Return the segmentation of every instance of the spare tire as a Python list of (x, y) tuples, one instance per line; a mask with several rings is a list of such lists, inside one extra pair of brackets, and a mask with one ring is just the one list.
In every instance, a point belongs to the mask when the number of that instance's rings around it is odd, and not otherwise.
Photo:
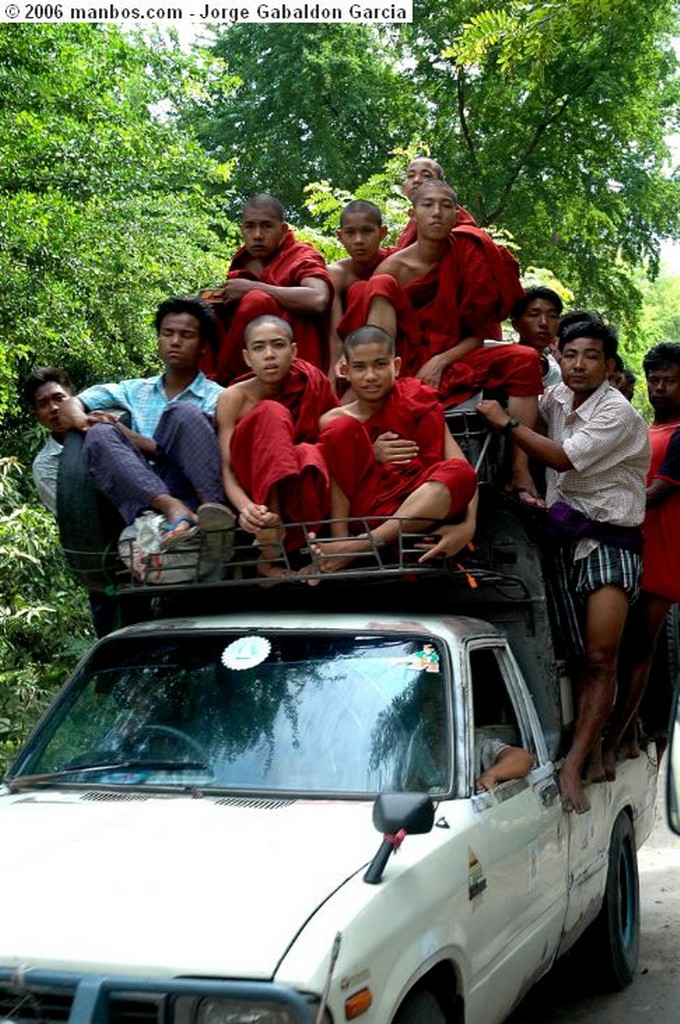
[(96, 490), (85, 467), (82, 452), (85, 434), (71, 429), (67, 435), (61, 456), (57, 482), (57, 519), (62, 547), (67, 561), (79, 582), (89, 590), (107, 591), (115, 584), (117, 570), (122, 569), (117, 554), (117, 539), (125, 524), (113, 505)]

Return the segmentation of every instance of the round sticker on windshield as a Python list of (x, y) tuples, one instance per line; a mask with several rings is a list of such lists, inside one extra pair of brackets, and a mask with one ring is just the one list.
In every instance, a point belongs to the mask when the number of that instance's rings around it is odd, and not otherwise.
[(266, 660), (271, 650), (271, 643), (267, 638), (255, 635), (236, 639), (226, 647), (222, 654), (221, 661), (225, 667), (234, 670), (245, 670), (259, 665)]

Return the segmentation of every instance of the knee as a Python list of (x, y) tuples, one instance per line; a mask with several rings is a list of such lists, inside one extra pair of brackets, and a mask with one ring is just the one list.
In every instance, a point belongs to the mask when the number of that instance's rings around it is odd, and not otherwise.
[(319, 443), (323, 444), (327, 440), (344, 444), (350, 444), (355, 442), (357, 438), (367, 437), (365, 429), (361, 423), (353, 417), (344, 415), (332, 418), (321, 431), (319, 435)]
[(589, 676), (593, 679), (607, 679), (614, 676), (616, 671), (616, 650), (605, 644), (599, 643), (596, 641), (590, 641), (586, 647), (585, 658), (586, 668)]
[(206, 415), (197, 407), (187, 402), (181, 403), (170, 404), (162, 413), (159, 423), (167, 426), (178, 427), (198, 423), (206, 420)]
[(109, 423), (96, 423), (88, 428), (85, 434), (83, 444), (83, 452), (86, 458), (96, 453), (101, 451), (117, 441), (122, 436), (114, 425)]

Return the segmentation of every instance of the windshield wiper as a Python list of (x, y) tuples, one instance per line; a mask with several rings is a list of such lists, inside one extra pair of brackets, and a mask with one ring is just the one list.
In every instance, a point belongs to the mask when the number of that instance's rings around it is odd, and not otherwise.
[(169, 772), (196, 769), (208, 771), (208, 764), (198, 760), (142, 759), (130, 759), (123, 761), (77, 766), (73, 766), (56, 771), (34, 774), (20, 775), (4, 781), (10, 790), (16, 790), (34, 785), (51, 784), (67, 779), (75, 775), (121, 771), (132, 769), (145, 769), (155, 771), (165, 771)]

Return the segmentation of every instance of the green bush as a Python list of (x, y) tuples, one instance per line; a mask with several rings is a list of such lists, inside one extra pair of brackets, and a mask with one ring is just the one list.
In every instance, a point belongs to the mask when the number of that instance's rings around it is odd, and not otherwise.
[(27, 502), (22, 492), (23, 467), (15, 458), (0, 458), (0, 772), (7, 767), (27, 733), (78, 659), (93, 640), (85, 591), (78, 587), (70, 576), (61, 553), (54, 518), (45, 509)]

